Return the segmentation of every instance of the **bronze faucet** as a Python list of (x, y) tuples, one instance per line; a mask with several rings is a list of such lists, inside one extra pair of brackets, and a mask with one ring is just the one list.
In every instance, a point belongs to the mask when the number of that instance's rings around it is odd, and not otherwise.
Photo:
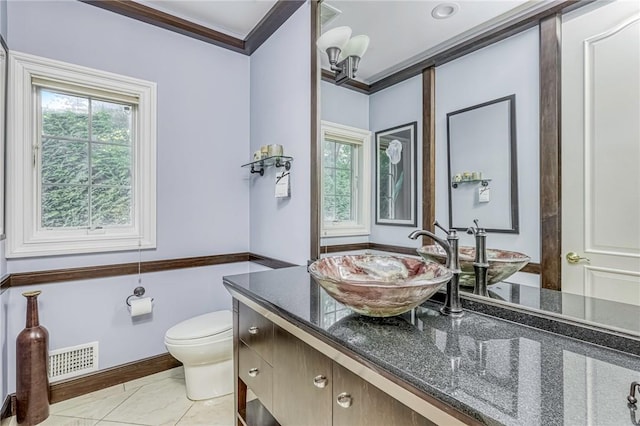
[(459, 317), (463, 315), (463, 311), (461, 305), (459, 291), (459, 280), (461, 271), (459, 261), (458, 242), (459, 238), (455, 229), (447, 230), (443, 228), (437, 221), (433, 224), (444, 231), (447, 235), (446, 240), (442, 239), (430, 231), (422, 230), (416, 230), (409, 235), (409, 238), (414, 240), (421, 236), (426, 236), (430, 238), (444, 249), (447, 258), (445, 266), (453, 273), (451, 280), (447, 283), (446, 292), (446, 298), (444, 306), (440, 310), (443, 315), (450, 315), (455, 317)]

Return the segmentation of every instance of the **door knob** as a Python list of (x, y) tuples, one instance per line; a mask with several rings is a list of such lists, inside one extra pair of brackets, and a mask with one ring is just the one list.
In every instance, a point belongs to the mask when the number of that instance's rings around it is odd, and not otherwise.
[(248, 330), (249, 334), (256, 335), (258, 333), (259, 329), (257, 326), (250, 326)]
[(589, 258), (579, 256), (576, 252), (570, 252), (566, 254), (566, 258), (569, 263), (572, 264), (576, 264), (583, 260), (587, 262), (591, 262)]

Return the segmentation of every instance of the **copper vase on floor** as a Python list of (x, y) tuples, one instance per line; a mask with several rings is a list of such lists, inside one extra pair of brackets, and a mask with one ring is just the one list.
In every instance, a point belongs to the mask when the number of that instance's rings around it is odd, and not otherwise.
[(39, 324), (37, 297), (42, 291), (31, 291), (22, 294), (27, 298), (26, 327), (19, 334), (16, 341), (16, 359), (17, 367), (16, 390), (16, 398), (17, 420), (18, 424), (35, 425), (47, 419), (49, 415), (49, 387), (47, 367), (48, 361), (48, 331)]

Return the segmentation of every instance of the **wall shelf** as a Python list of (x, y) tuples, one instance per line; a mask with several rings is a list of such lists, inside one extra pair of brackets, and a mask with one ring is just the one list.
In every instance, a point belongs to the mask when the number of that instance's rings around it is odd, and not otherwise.
[(293, 157), (285, 156), (271, 156), (263, 159), (250, 162), (251, 163), (244, 164), (240, 167), (250, 167), (250, 173), (259, 173), (262, 177), (264, 174), (264, 170), (269, 167), (274, 167), (279, 168), (284, 167), (288, 171), (291, 167), (291, 162), (293, 161)]
[(463, 180), (456, 182), (457, 181), (452, 182), (451, 186), (455, 189), (456, 188), (461, 184), (474, 183), (481, 183), (481, 185), (486, 187), (492, 179), (471, 179), (469, 180)]

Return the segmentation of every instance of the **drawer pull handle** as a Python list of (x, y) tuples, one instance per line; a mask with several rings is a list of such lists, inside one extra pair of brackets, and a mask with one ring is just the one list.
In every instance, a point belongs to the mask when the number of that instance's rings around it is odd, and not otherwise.
[(349, 408), (352, 404), (352, 399), (351, 395), (345, 392), (343, 392), (338, 395), (336, 400), (339, 406), (343, 407), (344, 408)]
[(255, 326), (250, 326), (248, 330), (249, 334), (254, 335), (258, 334), (259, 328)]
[(327, 386), (328, 382), (328, 380), (326, 376), (322, 375), (317, 375), (319, 376), (314, 377), (313, 382), (314, 386), (316, 386), (318, 388), (324, 388)]
[(257, 368), (251, 368), (248, 372), (249, 376), (252, 377), (256, 377), (259, 373), (259, 369)]

